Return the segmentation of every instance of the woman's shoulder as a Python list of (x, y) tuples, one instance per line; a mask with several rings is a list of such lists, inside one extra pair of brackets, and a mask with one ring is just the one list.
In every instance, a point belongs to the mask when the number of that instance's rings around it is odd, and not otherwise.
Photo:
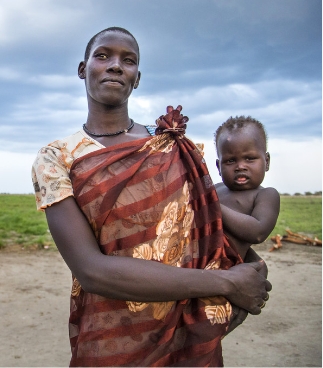
[(66, 136), (63, 138), (55, 140), (48, 144), (48, 146), (59, 148), (63, 146), (72, 145), (79, 141), (83, 139), (83, 135), (82, 135), (81, 131), (78, 131), (73, 134)]
[(97, 146), (101, 148), (102, 146), (101, 144), (93, 139), (89, 136), (83, 131), (78, 131), (74, 133), (61, 139), (56, 140), (48, 144), (49, 147), (53, 147), (58, 149), (62, 149), (63, 148), (68, 150), (72, 152), (78, 147), (81, 145), (86, 145), (84, 146), (92, 145)]
[(55, 203), (64, 199), (69, 196), (73, 196), (73, 190), (69, 176), (70, 169), (75, 159), (89, 152), (102, 148), (100, 144), (89, 137), (81, 131), (79, 131), (62, 139), (55, 140), (40, 149), (32, 166), (32, 179), (35, 191), (37, 208), (42, 210)]
[(82, 131), (78, 131), (74, 133), (61, 139), (53, 141), (40, 149), (37, 156), (44, 154), (52, 153), (54, 156), (61, 157), (69, 157), (70, 162), (75, 160), (75, 159), (92, 151), (97, 150), (103, 148), (101, 144), (93, 139), (84, 132)]

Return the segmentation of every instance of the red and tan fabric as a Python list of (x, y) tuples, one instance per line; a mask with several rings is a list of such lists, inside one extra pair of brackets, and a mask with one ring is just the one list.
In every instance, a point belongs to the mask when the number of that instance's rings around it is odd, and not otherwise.
[[(126, 143), (92, 152), (74, 161), (70, 173), (75, 199), (91, 225), (102, 252), (111, 257), (135, 257), (176, 267), (207, 269), (227, 269), (241, 261), (238, 255), (227, 243), (223, 234), (220, 208), (217, 195), (202, 156), (194, 144), (184, 136), (178, 122), (183, 120), (178, 110), (169, 109), (167, 116), (159, 118), (156, 136)], [(215, 297), (165, 302), (143, 303), (113, 300), (85, 292), (74, 277), (71, 301), (70, 336), (72, 351), (71, 366), (223, 366), (221, 340), (225, 332), (232, 312), (230, 303), (224, 297)]]

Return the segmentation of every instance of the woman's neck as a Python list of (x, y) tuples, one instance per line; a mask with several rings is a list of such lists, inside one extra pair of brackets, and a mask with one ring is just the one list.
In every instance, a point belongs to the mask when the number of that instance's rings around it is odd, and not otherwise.
[(113, 133), (127, 128), (130, 123), (130, 119), (128, 114), (128, 110), (127, 106), (113, 107), (108, 107), (107, 105), (105, 109), (91, 107), (93, 108), (89, 109), (88, 116), (86, 122), (86, 126), (89, 130), (98, 134), (107, 133)]

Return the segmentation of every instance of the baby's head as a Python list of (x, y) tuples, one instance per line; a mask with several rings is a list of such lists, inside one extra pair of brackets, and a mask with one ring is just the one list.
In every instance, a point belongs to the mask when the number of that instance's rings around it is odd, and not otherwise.
[(267, 151), (267, 135), (263, 125), (258, 121), (250, 117), (239, 116), (241, 117), (230, 118), (219, 127), (215, 134), (215, 144), (218, 157), (216, 164), (224, 184), (231, 190), (246, 190), (258, 188), (264, 179), (265, 172), (269, 170), (270, 156)]

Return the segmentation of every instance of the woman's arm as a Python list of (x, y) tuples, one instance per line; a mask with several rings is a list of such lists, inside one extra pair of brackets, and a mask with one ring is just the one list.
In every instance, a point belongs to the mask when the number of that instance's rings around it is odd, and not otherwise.
[(126, 257), (108, 256), (101, 253), (91, 228), (72, 196), (68, 198), (45, 209), (50, 231), (57, 246), (66, 263), (85, 291), (98, 294), (108, 298), (145, 302), (179, 300), (190, 298), (217, 295), (222, 295), (226, 297), (233, 303), (247, 310), (253, 314), (260, 314), (260, 305), (271, 288), (271, 284), (256, 271), (262, 266), (257, 263), (237, 265), (227, 271), (223, 270), (209, 271), (174, 267), (155, 262)]
[(229, 232), (240, 240), (253, 244), (264, 242), (275, 226), (279, 214), (280, 204), (280, 200), (279, 193), (273, 188), (265, 188), (260, 190), (255, 200), (254, 208), (250, 216), (248, 215), (237, 212), (221, 204), (221, 208), (225, 230)]

